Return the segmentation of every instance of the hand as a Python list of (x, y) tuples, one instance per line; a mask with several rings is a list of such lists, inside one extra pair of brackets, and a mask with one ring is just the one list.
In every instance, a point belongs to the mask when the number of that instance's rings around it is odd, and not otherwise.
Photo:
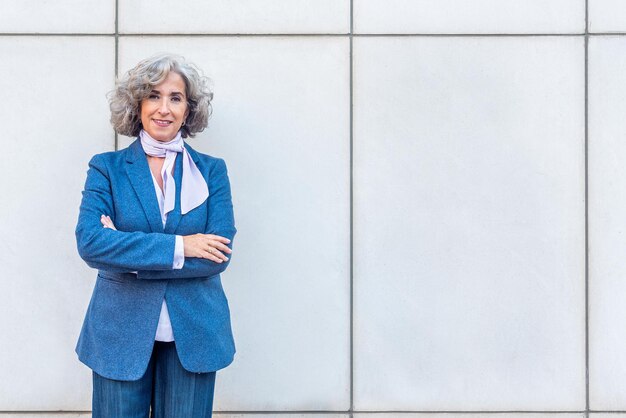
[(108, 228), (111, 229), (116, 230), (116, 229), (111, 219), (108, 215), (106, 216), (103, 214), (100, 219), (102, 224), (104, 228)]
[(226, 244), (230, 243), (230, 240), (222, 236), (211, 234), (196, 234), (192, 235), (183, 236), (184, 248), (184, 257), (190, 257), (203, 258), (208, 259), (217, 263), (221, 263), (229, 259), (224, 253), (230, 254), (232, 251)]

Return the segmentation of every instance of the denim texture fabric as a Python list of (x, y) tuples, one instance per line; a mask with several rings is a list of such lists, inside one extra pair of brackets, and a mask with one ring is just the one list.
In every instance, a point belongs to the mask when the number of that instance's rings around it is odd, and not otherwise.
[[(206, 259), (186, 258), (182, 269), (172, 270), (176, 235), (203, 233), (217, 234), (231, 240), (230, 249), (236, 232), (227, 167), (222, 159), (199, 153), (184, 144), (208, 183), (209, 197), (205, 202), (182, 216), (180, 209), (182, 158), (177, 156), (174, 174), (177, 189), (176, 204), (163, 227), (148, 163), (140, 143), (137, 139), (127, 149), (95, 155), (90, 161), (76, 229), (78, 252), (88, 265), (99, 270), (96, 282), (76, 348), (80, 360), (101, 376), (118, 380), (136, 380), (143, 376), (150, 359), (163, 297), (167, 302), (179, 357), (184, 368), (191, 372), (203, 373), (221, 369), (232, 362), (235, 350), (231, 327), (229, 306), (222, 287), (220, 275), (230, 263), (231, 253), (227, 262), (217, 263)], [(103, 228), (99, 218), (103, 214), (110, 216), (118, 230)]]
[(174, 342), (158, 342), (154, 344), (153, 352), (144, 375), (140, 379), (133, 381), (125, 381), (108, 379), (93, 372), (92, 418), (210, 418), (212, 414), (214, 391), (216, 372), (200, 373), (189, 372), (183, 368), (179, 360)]

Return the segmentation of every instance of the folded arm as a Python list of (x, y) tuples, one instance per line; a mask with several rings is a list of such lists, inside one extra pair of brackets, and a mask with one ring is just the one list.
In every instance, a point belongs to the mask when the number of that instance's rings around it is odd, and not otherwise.
[[(226, 164), (222, 159), (218, 159), (215, 163), (209, 176), (209, 187), (210, 195), (208, 199), (208, 216), (205, 228), (204, 234), (211, 234), (226, 238), (230, 241), (225, 244), (231, 251), (236, 230), (234, 223), (234, 218), (230, 185)], [(203, 278), (210, 277), (221, 273), (229, 266), (233, 254), (227, 254), (228, 260), (219, 262), (206, 258), (186, 257), (182, 269), (166, 271), (157, 271), (143, 270), (138, 271), (138, 279), (145, 279)]]
[[(111, 188), (106, 166), (99, 155), (95, 155), (90, 162), (76, 229), (76, 237), (79, 254), (90, 267), (115, 272), (137, 272), (138, 278), (145, 279), (206, 278), (223, 272), (230, 263), (230, 253), (227, 261), (223, 261), (212, 255), (208, 256), (216, 261), (198, 255), (185, 257), (183, 267), (176, 266), (175, 251), (177, 238), (174, 234), (118, 231), (113, 227), (103, 227), (107, 221), (101, 221), (101, 215), (108, 214), (114, 217), (114, 212)], [(228, 239), (227, 247), (232, 250), (232, 242), (236, 232), (230, 188), (225, 162), (218, 158), (209, 176), (209, 185), (208, 216), (204, 233), (217, 235)]]
[(81, 257), (90, 267), (117, 272), (126, 272), (140, 270), (163, 271), (172, 270), (172, 263), (174, 258), (175, 236), (170, 234), (158, 233), (149, 233), (137, 231), (131, 232), (125, 232), (103, 227), (100, 221), (101, 214), (109, 214), (114, 217), (114, 210), (110, 182), (106, 165), (101, 155), (96, 155), (91, 159), (81, 203), (76, 231), (76, 236), (78, 251)]

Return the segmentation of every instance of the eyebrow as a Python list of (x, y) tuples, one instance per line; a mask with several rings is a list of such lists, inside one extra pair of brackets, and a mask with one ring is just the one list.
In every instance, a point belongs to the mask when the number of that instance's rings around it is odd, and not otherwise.
[[(173, 91), (172, 90), (171, 95), (179, 95), (183, 96), (185, 95), (181, 92), (177, 91)], [(162, 93), (158, 90), (154, 89), (150, 91), (152, 92), (150, 93), (155, 93), (160, 94)]]

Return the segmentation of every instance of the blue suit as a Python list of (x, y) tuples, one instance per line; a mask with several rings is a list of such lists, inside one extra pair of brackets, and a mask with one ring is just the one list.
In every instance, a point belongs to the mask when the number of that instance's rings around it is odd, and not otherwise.
[[(180, 201), (182, 162), (181, 153), (177, 156), (174, 174), (176, 185), (176, 204), (163, 227), (149, 167), (140, 141), (136, 140), (127, 149), (95, 155), (90, 162), (76, 230), (78, 253), (88, 265), (99, 270), (97, 279), (76, 348), (80, 360), (103, 377), (119, 380), (137, 380), (143, 375), (151, 355), (162, 302), (165, 296), (180, 361), (185, 369), (192, 372), (208, 372), (223, 368), (232, 362), (235, 350), (231, 329), (229, 307), (222, 286), (220, 276), (230, 262), (216, 263), (207, 259), (186, 258), (182, 269), (172, 270), (176, 235), (207, 233), (223, 236), (231, 240), (230, 249), (236, 232), (227, 170), (224, 160), (196, 152), (187, 143), (185, 146), (208, 184), (209, 196), (206, 201), (186, 214), (181, 216)], [(101, 214), (110, 216), (117, 230), (104, 228), (100, 222)]]

